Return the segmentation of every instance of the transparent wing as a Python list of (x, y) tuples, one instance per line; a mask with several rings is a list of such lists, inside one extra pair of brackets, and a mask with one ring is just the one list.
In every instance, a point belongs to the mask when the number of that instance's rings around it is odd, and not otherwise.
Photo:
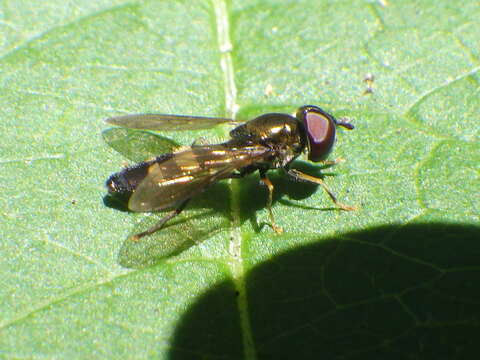
[(236, 123), (234, 120), (226, 118), (190, 116), (161, 114), (135, 114), (131, 115), (112, 117), (105, 120), (107, 123), (123, 127), (135, 129), (159, 130), (166, 131), (194, 130), (210, 128), (216, 125), (224, 123)]
[(172, 153), (176, 149), (180, 148), (181, 145), (168, 138), (155, 134), (151, 132), (132, 130), (124, 128), (110, 128), (103, 131), (102, 134), (103, 138), (108, 145), (128, 159), (137, 163), (145, 160), (154, 158), (160, 154)]
[(172, 157), (160, 162), (156, 162), (149, 167), (147, 176), (140, 183), (130, 198), (128, 206), (130, 210), (143, 212), (160, 210), (174, 206), (178, 203), (190, 198), (201, 192), (209, 185), (219, 180), (227, 177), (235, 171), (263, 158), (269, 149), (260, 145), (255, 145), (233, 148), (221, 145), (195, 146), (180, 152), (174, 153)]

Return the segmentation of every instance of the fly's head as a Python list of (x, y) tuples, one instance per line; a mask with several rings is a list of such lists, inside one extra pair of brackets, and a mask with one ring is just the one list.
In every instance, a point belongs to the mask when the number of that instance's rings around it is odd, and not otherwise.
[(315, 162), (324, 161), (333, 148), (336, 136), (336, 127), (340, 126), (350, 130), (354, 128), (352, 124), (335, 119), (332, 115), (324, 111), (320, 108), (312, 105), (305, 105), (297, 110), (296, 117), (303, 125), (305, 129), (307, 140), (308, 160)]

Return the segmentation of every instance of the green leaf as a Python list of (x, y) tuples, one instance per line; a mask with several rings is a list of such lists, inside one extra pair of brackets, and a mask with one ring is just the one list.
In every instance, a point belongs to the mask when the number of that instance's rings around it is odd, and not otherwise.
[[(479, 207), (480, 7), (477, 1), (346, 1), (113, 1), (79, 2), (50, 0), (42, 2), (10, 1), (0, 4), (1, 95), (0, 99), (1, 267), (0, 357), (9, 358), (319, 358), (474, 358), (480, 321), (479, 263), (480, 255)], [(229, 137), (227, 126), (205, 131), (163, 134), (158, 143), (149, 134), (112, 129), (101, 120), (118, 114), (155, 112), (230, 117), (246, 120), (267, 112), (291, 112), (303, 104), (317, 104), (337, 117), (348, 116), (357, 128), (353, 132), (341, 131), (332, 157), (347, 160), (327, 169), (299, 160), (294, 166), (314, 176), (320, 173), (341, 202), (360, 207), (356, 212), (337, 211), (321, 189), (287, 180), (280, 172), (272, 172), (275, 220), (285, 231), (277, 236), (268, 225), (267, 194), (255, 173), (245, 179), (220, 182), (204, 193), (163, 233), (135, 244), (126, 240), (130, 234), (143, 230), (162, 215), (126, 213), (104, 204), (105, 180), (129, 159), (136, 161), (179, 144), (188, 145), (202, 137), (214, 143)], [(130, 147), (122, 146), (122, 133)]]

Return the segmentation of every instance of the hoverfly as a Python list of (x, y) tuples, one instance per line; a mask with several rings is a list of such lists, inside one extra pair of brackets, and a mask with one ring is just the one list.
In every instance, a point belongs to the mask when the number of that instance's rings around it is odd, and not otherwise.
[[(110, 176), (106, 183), (110, 195), (128, 195), (128, 209), (137, 212), (148, 212), (172, 209), (159, 222), (149, 229), (133, 236), (134, 241), (158, 231), (170, 220), (182, 212), (191, 198), (203, 191), (210, 185), (223, 179), (240, 178), (258, 170), (262, 181), (268, 188), (267, 207), (272, 228), (278, 234), (283, 230), (276, 225), (271, 207), (274, 186), (267, 176), (267, 171), (271, 169), (282, 169), (295, 180), (308, 182), (322, 186), (336, 206), (344, 210), (354, 210), (355, 208), (340, 203), (322, 180), (290, 168), (291, 162), (304, 152), (308, 152), (308, 160), (315, 162), (324, 162), (334, 145), (337, 125), (352, 130), (354, 125), (337, 119), (317, 106), (307, 105), (299, 108), (294, 116), (281, 113), (268, 113), (240, 125), (230, 131), (230, 139), (224, 143), (207, 145), (192, 145), (128, 167)], [(207, 128), (222, 123), (232, 122), (232, 119), (206, 117), (154, 114), (139, 114), (108, 118), (107, 123), (128, 128), (169, 131)]]

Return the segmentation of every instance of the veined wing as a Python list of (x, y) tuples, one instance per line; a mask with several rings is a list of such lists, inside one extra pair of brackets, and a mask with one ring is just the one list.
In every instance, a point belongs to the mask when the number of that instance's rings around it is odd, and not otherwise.
[(176, 115), (162, 114), (131, 114), (133, 115), (128, 115), (113, 117), (105, 120), (107, 123), (128, 128), (137, 129), (157, 130), (168, 131), (190, 130), (194, 130), (210, 128), (216, 125), (224, 123), (235, 123), (235, 121), (227, 118), (207, 117)]
[(195, 146), (173, 154), (164, 161), (156, 162), (149, 166), (147, 175), (140, 183), (130, 198), (128, 206), (130, 210), (143, 212), (160, 210), (171, 207), (201, 192), (210, 184), (227, 177), (235, 171), (262, 159), (270, 149), (261, 145), (251, 145), (239, 147), (229, 147), (219, 143), (219, 145)]
[(146, 131), (134, 131), (124, 128), (115, 127), (107, 129), (102, 132), (102, 135), (106, 143), (112, 148), (127, 158), (137, 163), (157, 157), (160, 154), (164, 154), (171, 153), (182, 146), (169, 138), (168, 138)]

